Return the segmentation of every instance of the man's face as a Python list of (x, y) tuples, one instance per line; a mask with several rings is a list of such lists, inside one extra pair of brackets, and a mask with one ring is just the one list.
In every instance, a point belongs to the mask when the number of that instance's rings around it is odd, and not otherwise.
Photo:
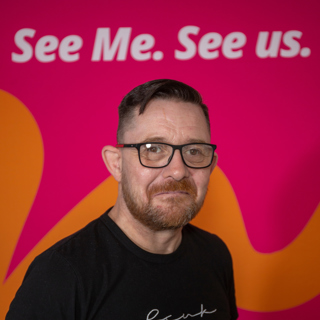
[[(139, 163), (138, 152), (135, 148), (126, 148), (121, 150), (122, 154), (122, 169), (121, 182), (122, 196), (126, 205), (130, 212), (137, 220), (150, 229), (156, 231), (180, 228), (189, 222), (199, 211), (203, 203), (213, 166), (202, 169), (192, 169), (184, 165), (179, 150), (176, 150), (170, 164), (163, 168), (146, 168)], [(197, 142), (210, 143), (210, 136), (205, 117), (202, 110), (199, 106), (189, 103), (170, 100), (153, 100), (148, 105), (143, 114), (139, 115), (137, 110), (129, 128), (124, 134), (122, 143), (160, 142), (177, 145)]]

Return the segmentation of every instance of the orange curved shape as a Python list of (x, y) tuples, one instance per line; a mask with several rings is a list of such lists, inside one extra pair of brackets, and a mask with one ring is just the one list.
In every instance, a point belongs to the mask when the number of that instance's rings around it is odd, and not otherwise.
[(200, 227), (218, 235), (226, 242), (233, 256), (235, 276), (236, 293), (237, 303), (240, 308), (252, 311), (276, 311), (288, 309), (302, 304), (312, 299), (320, 293), (320, 256), (319, 252), (320, 244), (320, 204), (306, 226), (291, 244), (279, 251), (268, 254), (258, 253), (252, 246), (248, 237), (237, 200), (231, 185), (219, 167), (215, 172), (211, 180), (207, 197), (202, 211), (193, 222)]
[[(42, 140), (40, 131), (33, 117), (27, 108), (17, 98), (0, 89), (0, 134), (1, 138), (0, 153), (0, 175), (1, 179), (0, 190), (1, 199), (0, 204), (1, 219), (0, 228), (1, 261), (0, 268), (0, 275), (3, 282), (18, 239), (36, 195), (42, 174), (44, 157)], [(21, 278), (16, 280), (11, 286), (6, 286), (5, 292), (1, 287), (0, 296), (1, 301), (6, 301), (8, 296), (12, 297), (21, 282)]]
[[(233, 256), (234, 264), (237, 302), (240, 308), (255, 311), (274, 311), (288, 309), (306, 302), (319, 294), (320, 290), (320, 257), (319, 253), (320, 241), (320, 205), (307, 225), (292, 243), (282, 250), (269, 254), (263, 254), (254, 250), (247, 235), (237, 200), (231, 185), (220, 168), (216, 168), (211, 179), (207, 196), (204, 206), (199, 214), (192, 223), (220, 236), (227, 244)], [(0, 134), (5, 137), (4, 147), (1, 147), (0, 168), (0, 173), (4, 180), (1, 191), (4, 198), (0, 205), (2, 210), (0, 228), (2, 239), (0, 272), (3, 280), (24, 223), (33, 202), (41, 177), (43, 162), (43, 150), (41, 136), (36, 124), (32, 116), (19, 100), (0, 90), (1, 113)], [(37, 255), (60, 239), (76, 231), (81, 228), (93, 219), (101, 215), (106, 209), (114, 204), (117, 196), (117, 183), (111, 176), (98, 186), (72, 209), (33, 249), (0, 287), (1, 306), (0, 313), (0, 318), (4, 318), (10, 303), (22, 280), (28, 266)]]

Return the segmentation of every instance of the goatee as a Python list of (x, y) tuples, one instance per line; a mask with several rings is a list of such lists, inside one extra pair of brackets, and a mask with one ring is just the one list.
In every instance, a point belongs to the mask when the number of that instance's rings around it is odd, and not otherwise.
[[(144, 204), (138, 202), (138, 197), (130, 187), (125, 174), (123, 174), (122, 183), (122, 191), (125, 202), (132, 216), (145, 226), (154, 231), (172, 230), (180, 228), (184, 226), (194, 218), (200, 210), (204, 201), (204, 197), (196, 202), (197, 194), (197, 190), (195, 184), (186, 179), (179, 181), (172, 180), (160, 185), (154, 185), (147, 190), (147, 194), (148, 202)], [(168, 196), (161, 200), (161, 205), (153, 205), (154, 195), (163, 193), (167, 194), (169, 192), (177, 192), (180, 194), (171, 197), (169, 193)]]

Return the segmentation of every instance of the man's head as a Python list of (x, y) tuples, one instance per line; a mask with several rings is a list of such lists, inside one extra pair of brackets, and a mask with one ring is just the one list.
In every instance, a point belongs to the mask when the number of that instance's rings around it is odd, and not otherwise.
[(134, 112), (138, 109), (138, 113), (139, 115), (143, 114), (149, 102), (156, 99), (172, 100), (191, 103), (200, 106), (206, 119), (208, 129), (210, 130), (210, 121), (207, 106), (202, 101), (200, 93), (193, 88), (181, 82), (168, 79), (159, 79), (150, 81), (136, 87), (125, 96), (120, 104), (118, 109), (119, 117), (119, 123), (117, 133), (117, 139), (118, 143), (122, 143), (123, 134), (127, 127), (132, 124)]
[[(217, 156), (214, 152), (214, 148), (210, 146), (210, 134), (208, 112), (207, 108), (202, 102), (200, 94), (192, 88), (182, 83), (171, 80), (155, 80), (133, 89), (122, 101), (119, 108), (120, 116), (118, 134), (118, 141), (122, 144), (128, 145), (124, 148), (105, 147), (103, 151), (104, 160), (110, 172), (119, 183), (119, 191), (117, 203), (143, 225), (154, 231), (158, 231), (179, 228), (189, 222), (199, 211), (203, 203), (209, 181), (210, 175), (217, 162)], [(205, 148), (209, 161), (205, 160), (205, 167), (194, 161), (195, 155), (202, 152), (200, 146)], [(159, 163), (158, 153), (166, 152), (169, 147), (170, 152), (166, 153), (167, 161)], [(140, 146), (131, 147), (131, 144), (140, 144), (153, 145), (141, 151)], [(188, 144), (188, 146), (175, 150), (165, 144), (177, 146)], [(146, 163), (152, 153), (152, 163)], [(152, 146), (156, 143), (156, 148)], [(189, 144), (193, 144), (190, 149)]]

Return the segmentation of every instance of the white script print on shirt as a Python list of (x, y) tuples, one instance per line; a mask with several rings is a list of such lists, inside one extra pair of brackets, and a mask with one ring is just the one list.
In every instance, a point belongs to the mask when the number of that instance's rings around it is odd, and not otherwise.
[(218, 309), (211, 310), (213, 311), (208, 311), (205, 309), (203, 309), (203, 305), (201, 304), (201, 311), (195, 314), (183, 314), (179, 317), (174, 319), (172, 317), (171, 319), (172, 315), (169, 315), (163, 318), (156, 318), (160, 312), (158, 309), (154, 309), (149, 312), (147, 316), (146, 320), (178, 320), (190, 318), (194, 318), (200, 316), (202, 319), (205, 314), (211, 314), (216, 312), (217, 310)]

